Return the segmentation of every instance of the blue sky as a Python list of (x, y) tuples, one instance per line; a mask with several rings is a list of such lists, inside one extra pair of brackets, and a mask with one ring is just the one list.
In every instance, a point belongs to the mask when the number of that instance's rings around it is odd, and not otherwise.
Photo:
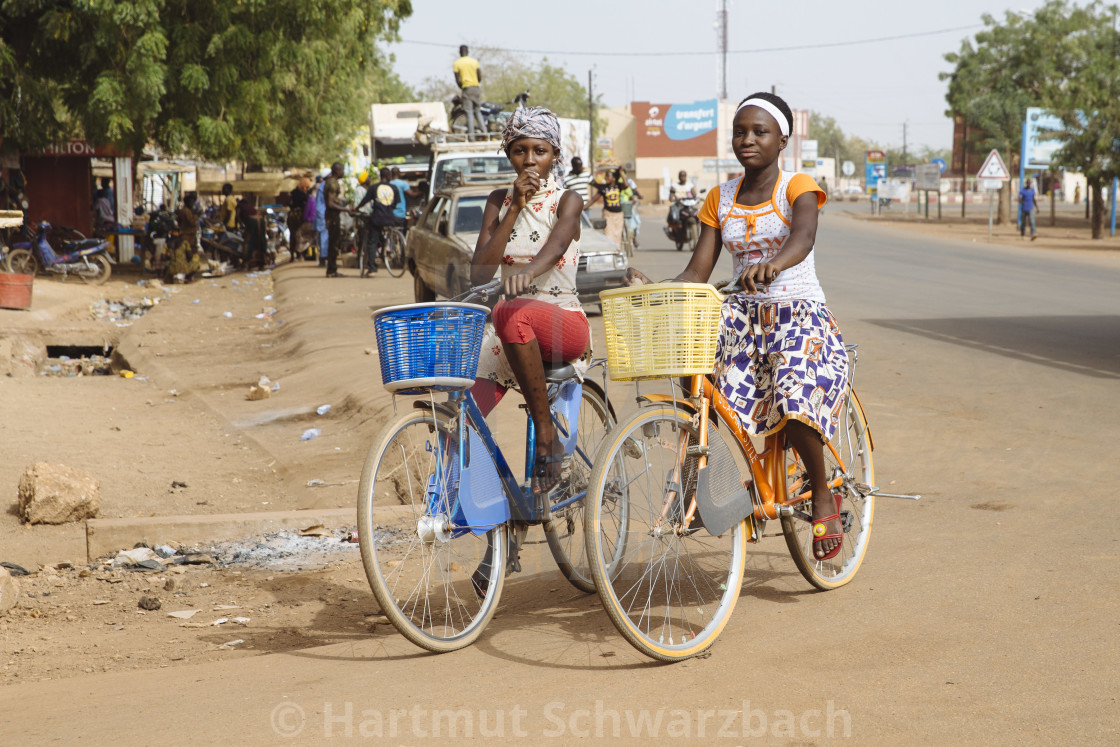
[[(1030, 12), (1044, 0), (949, 0), (926, 3), (850, 0), (846, 2), (729, 0), (729, 98), (735, 99), (772, 86), (795, 108), (808, 108), (835, 118), (844, 130), (884, 145), (902, 146), (904, 122), (909, 146), (950, 147), (952, 126), (945, 116), (945, 86), (937, 74), (950, 68), (942, 56), (980, 29), (985, 11), (1002, 19), (1006, 11)], [(595, 0), (538, 3), (450, 0), (413, 0), (414, 14), (401, 26), (402, 43), (390, 45), (398, 70), (407, 83), (419, 84), (428, 76), (449, 76), (458, 43), (537, 51), (522, 56), (529, 60), (544, 55), (584, 81), (593, 67), (596, 87), (608, 106), (622, 105), (633, 99), (677, 104), (717, 96), (719, 75), (715, 24), (717, 0)], [(887, 41), (852, 43), (885, 37), (946, 31)], [(606, 56), (603, 52), (644, 53), (636, 56)], [(669, 56), (671, 52), (702, 53), (697, 55)]]

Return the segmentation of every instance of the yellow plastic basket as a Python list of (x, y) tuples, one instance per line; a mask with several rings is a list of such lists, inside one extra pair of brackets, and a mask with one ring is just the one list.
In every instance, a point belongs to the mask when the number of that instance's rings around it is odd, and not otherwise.
[(600, 296), (603, 313), (610, 379), (620, 381), (703, 374), (713, 372), (722, 298), (712, 286), (705, 284), (670, 282), (601, 291)]

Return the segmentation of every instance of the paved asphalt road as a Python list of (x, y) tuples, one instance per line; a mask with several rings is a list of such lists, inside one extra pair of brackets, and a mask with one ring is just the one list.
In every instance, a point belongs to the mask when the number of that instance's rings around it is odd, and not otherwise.
[[(297, 742), (349, 737), (411, 744), (450, 734), (450, 717), (440, 721), (439, 709), (463, 709), (457, 731), (521, 742), (565, 742), (580, 734), (637, 742), (636, 722), (648, 718), (661, 738), (680, 736), (693, 743), (743, 743), (750, 736), (801, 742), (857, 740), (861, 743), (1117, 743), (1120, 523), (1115, 520), (1120, 341), (1120, 257), (1079, 253), (1051, 253), (938, 240), (854, 220), (833, 208), (822, 217), (816, 266), (847, 341), (861, 343), (857, 378), (876, 442), (876, 480), (886, 491), (922, 493), (922, 501), (879, 499), (868, 559), (851, 585), (830, 593), (814, 593), (797, 573), (780, 538), (766, 539), (751, 554), (744, 589), (733, 619), (708, 658), (664, 667), (643, 660), (616, 634), (595, 600), (572, 592), (541, 557), (507, 583), (499, 613), (477, 646), (451, 655), (426, 656), (385, 626), (350, 643), (230, 662), (24, 685), (10, 693), (12, 709), (24, 698), (58, 704), (52, 723), (30, 724), (15, 740), (118, 735), (130, 742), (271, 742), (298, 731)], [(671, 276), (685, 257), (669, 248), (655, 217), (648, 217), (636, 264), (654, 275)]]

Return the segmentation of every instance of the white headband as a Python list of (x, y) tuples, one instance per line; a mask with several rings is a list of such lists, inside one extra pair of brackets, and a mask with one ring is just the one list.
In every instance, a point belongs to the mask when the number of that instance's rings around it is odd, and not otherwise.
[(744, 101), (738, 108), (735, 113), (747, 106), (756, 106), (768, 112), (777, 122), (782, 135), (788, 137), (789, 135), (789, 126), (785, 115), (772, 103), (763, 99), (757, 98), (752, 98)]

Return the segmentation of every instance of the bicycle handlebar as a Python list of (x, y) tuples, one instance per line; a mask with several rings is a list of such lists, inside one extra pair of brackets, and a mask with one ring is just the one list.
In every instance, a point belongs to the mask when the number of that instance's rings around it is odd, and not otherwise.
[(493, 294), (493, 292), (502, 287), (503, 283), (502, 279), (497, 279), (483, 285), (473, 287), (464, 293), (451, 299), (452, 301), (467, 302), (477, 297), (481, 298), (485, 298)]

